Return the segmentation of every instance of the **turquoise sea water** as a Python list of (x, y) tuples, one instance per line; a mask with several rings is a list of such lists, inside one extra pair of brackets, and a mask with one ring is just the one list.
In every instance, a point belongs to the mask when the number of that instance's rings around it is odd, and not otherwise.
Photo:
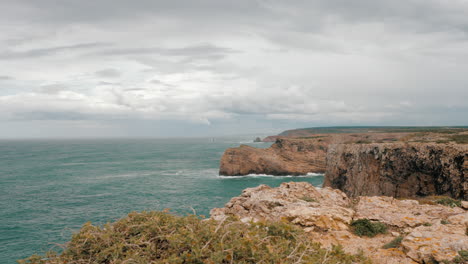
[[(209, 215), (209, 210), (215, 207), (221, 207), (233, 197), (239, 195), (244, 188), (257, 186), (261, 184), (276, 186), (285, 181), (306, 181), (319, 186), (323, 180), (323, 176), (295, 177), (272, 177), (264, 176), (227, 178), (218, 176), (219, 159), (226, 148), (236, 146), (251, 138), (218, 138), (214, 139), (174, 139), (66, 140), (43, 141), (39, 140), (17, 141), (0, 141), (0, 263), (14, 263), (17, 259), (27, 257), (34, 253), (42, 253), (54, 247), (55, 243), (62, 243), (70, 239), (72, 232), (77, 231), (83, 223), (90, 221), (95, 224), (101, 224), (118, 219), (133, 211), (171, 209), (174, 213), (181, 214), (191, 213), (193, 208), (197, 214)], [(251, 143), (257, 147), (268, 147), (270, 143)]]

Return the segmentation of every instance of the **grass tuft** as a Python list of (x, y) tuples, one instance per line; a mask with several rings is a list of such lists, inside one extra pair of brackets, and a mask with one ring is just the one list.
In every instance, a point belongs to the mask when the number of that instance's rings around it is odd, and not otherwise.
[(436, 200), (436, 203), (439, 204), (451, 207), (461, 207), (461, 202), (460, 200), (456, 200), (448, 197), (446, 197)]
[(359, 219), (351, 222), (352, 231), (357, 235), (360, 236), (364, 236), (373, 237), (381, 233), (386, 233), (388, 228), (385, 224), (377, 221), (373, 222), (368, 219)]
[(401, 236), (399, 236), (397, 237), (390, 242), (386, 244), (381, 248), (385, 249), (396, 248), (400, 247), (401, 243), (403, 239), (403, 237)]
[(306, 196), (302, 197), (300, 199), (307, 202), (319, 202), (314, 198)]

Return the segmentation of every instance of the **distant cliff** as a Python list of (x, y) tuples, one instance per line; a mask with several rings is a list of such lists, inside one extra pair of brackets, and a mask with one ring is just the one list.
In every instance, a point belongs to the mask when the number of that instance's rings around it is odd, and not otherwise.
[(275, 143), (269, 149), (259, 149), (244, 145), (240, 147), (226, 150), (220, 161), (220, 175), (232, 176), (254, 174), (285, 175), (304, 175), (310, 172), (325, 173), (324, 186), (328, 186), (342, 190), (348, 195), (352, 197), (363, 195), (383, 195), (397, 197), (410, 197), (432, 195), (445, 195), (460, 199), (468, 200), (468, 144), (456, 144), (466, 142), (468, 134), (440, 133), (358, 133), (320, 134), (303, 138), (278, 138)]
[(254, 174), (285, 175), (304, 175), (310, 172), (317, 173), (323, 173), (326, 169), (326, 157), (327, 149), (330, 144), (335, 144), (347, 142), (366, 142), (370, 141), (387, 142), (392, 142), (408, 135), (404, 133), (393, 134), (383, 133), (371, 133), (349, 134), (340, 133), (342, 134), (316, 134), (301, 138), (273, 137), (268, 137), (267, 140), (275, 140), (275, 142), (270, 148), (264, 149), (260, 149), (244, 145), (239, 146), (241, 147), (227, 149), (221, 159), (220, 166), (220, 175), (232, 176)]
[(326, 168), (325, 159), (328, 143), (324, 141), (314, 140), (288, 139), (278, 139), (269, 149), (259, 149), (245, 145), (241, 145), (240, 147), (227, 149), (221, 159), (220, 166), (220, 175), (234, 176), (239, 175), (258, 174), (281, 175), (303, 175), (309, 172), (323, 173)]
[(362, 195), (381, 195), (397, 197), (408, 197), (432, 195), (445, 195), (464, 200), (468, 200), (468, 145), (456, 144), (414, 143), (401, 143), (379, 144), (339, 144), (329, 146), (327, 157), (327, 167), (324, 185), (342, 190), (348, 195), (354, 197)]

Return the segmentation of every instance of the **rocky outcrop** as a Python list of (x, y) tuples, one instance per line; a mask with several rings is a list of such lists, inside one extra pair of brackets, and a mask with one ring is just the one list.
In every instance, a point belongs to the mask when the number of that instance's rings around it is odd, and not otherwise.
[(433, 195), (444, 195), (459, 199), (468, 200), (468, 145), (456, 144), (414, 143), (375, 143), (371, 144), (338, 144), (329, 146), (326, 160), (327, 167), (324, 185), (342, 190), (348, 195), (352, 197), (363, 195), (381, 195), (397, 197), (409, 197)]
[(255, 174), (284, 175), (304, 175), (310, 172), (320, 173), (325, 171), (325, 158), (328, 144), (327, 141), (295, 139), (278, 139), (269, 149), (260, 149), (244, 145), (237, 148), (231, 148), (226, 150), (220, 161), (220, 175), (227, 175), (229, 176)]
[[(311, 239), (327, 247), (338, 244), (342, 245), (345, 251), (352, 253), (363, 252), (377, 263), (431, 263), (435, 261), (451, 260), (455, 258), (460, 250), (468, 250), (468, 237), (465, 233), (468, 225), (468, 211), (461, 208), (452, 208), (440, 205), (430, 205), (420, 204), (415, 200), (398, 200), (391, 197), (358, 197), (354, 199), (349, 199), (346, 194), (338, 190), (329, 188), (316, 188), (307, 183), (282, 183), (279, 188), (272, 188), (265, 185), (244, 190), (240, 196), (234, 198), (223, 208), (216, 208), (211, 211), (211, 218), (221, 220), (229, 216), (235, 216), (245, 223), (267, 220), (272, 221), (288, 221), (301, 227), (311, 235)], [(363, 218), (380, 221), (386, 224), (389, 228), (388, 232), (371, 238), (357, 236), (351, 231), (350, 226), (351, 221)], [(389, 249), (381, 248), (386, 244), (400, 236), (402, 237), (401, 244)]]
[(235, 148), (230, 148), (226, 150), (221, 159), (220, 166), (220, 175), (232, 176), (254, 174), (285, 175), (304, 175), (310, 172), (315, 173), (323, 173), (326, 169), (326, 155), (328, 146), (332, 144), (375, 141), (384, 142), (397, 140), (407, 135), (407, 133), (375, 133), (343, 134), (317, 134), (302, 138), (290, 138), (274, 136), (265, 138), (263, 141), (270, 141), (275, 140), (275, 142), (270, 148), (264, 149), (258, 149), (245, 145)]

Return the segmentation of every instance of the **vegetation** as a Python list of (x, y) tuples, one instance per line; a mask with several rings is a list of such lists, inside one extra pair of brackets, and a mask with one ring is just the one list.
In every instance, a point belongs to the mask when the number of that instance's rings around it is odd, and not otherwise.
[(211, 263), (332, 263), (370, 263), (370, 261), (361, 255), (353, 255), (345, 254), (341, 248), (336, 246), (329, 250), (323, 249), (298, 227), (285, 223), (255, 223), (245, 224), (235, 219), (228, 219), (220, 222), (202, 219), (196, 216), (177, 217), (166, 212), (145, 212), (139, 213), (135, 212), (116, 222), (99, 227), (86, 223), (78, 233), (74, 234), (71, 240), (61, 254), (50, 252), (44, 256), (34, 255), (24, 260), (20, 260), (19, 263), (35, 263), (39, 264), (52, 263)]
[(364, 236), (373, 237), (381, 233), (386, 233), (388, 228), (385, 224), (377, 221), (373, 222), (368, 219), (358, 219), (360, 220), (355, 220), (351, 222), (351, 226), (352, 230), (356, 235), (360, 236)]
[(462, 251), (458, 251), (458, 256), (457, 256), (451, 261), (446, 260), (442, 261), (441, 262), (441, 263), (448, 264), (464, 264), (468, 263), (468, 251), (466, 250), (460, 250)]
[(359, 140), (354, 143), (359, 144), (368, 144), (373, 143), (371, 141), (367, 140)]
[(418, 200), (419, 204), (423, 204), (434, 205), (439, 204), (452, 207), (461, 207), (461, 200), (456, 200), (450, 197), (446, 196), (425, 196), (427, 197), (422, 197), (418, 198)]
[(459, 144), (468, 144), (468, 135), (466, 134), (462, 134), (458, 135), (454, 135), (449, 138)]
[(308, 202), (318, 202), (316, 199), (308, 196), (303, 196), (305, 197), (299, 198), (302, 200)]
[(386, 244), (381, 248), (385, 249), (396, 248), (400, 247), (401, 243), (403, 239), (403, 237), (401, 236), (399, 236), (397, 237), (390, 242)]
[(441, 224), (446, 225), (451, 223), (447, 220), (443, 219), (442, 221), (441, 219)]
[(456, 200), (449, 197), (446, 197), (436, 200), (436, 203), (439, 204), (452, 207), (461, 207), (461, 202), (460, 200)]

